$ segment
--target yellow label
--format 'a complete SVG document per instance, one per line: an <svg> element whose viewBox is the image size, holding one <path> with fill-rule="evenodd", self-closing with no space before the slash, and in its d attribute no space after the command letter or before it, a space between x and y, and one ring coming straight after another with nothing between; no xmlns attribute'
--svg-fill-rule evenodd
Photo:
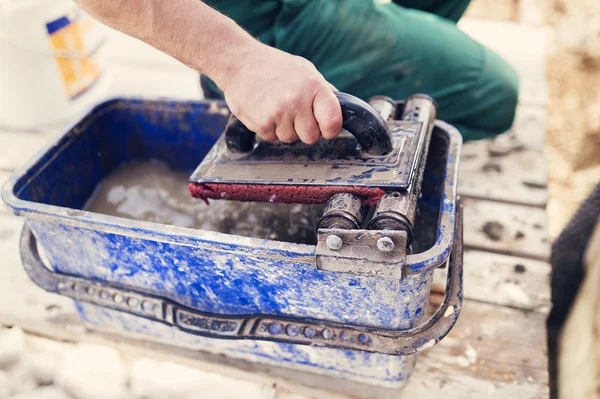
<svg viewBox="0 0 600 399"><path fill-rule="evenodd" d="M90 29L89 24L95 22L90 19L84 20L77 14L73 19L67 16L60 18L47 24L50 41L68 96L72 99L86 90L100 77L100 66L92 59L84 39L85 32Z"/></svg>

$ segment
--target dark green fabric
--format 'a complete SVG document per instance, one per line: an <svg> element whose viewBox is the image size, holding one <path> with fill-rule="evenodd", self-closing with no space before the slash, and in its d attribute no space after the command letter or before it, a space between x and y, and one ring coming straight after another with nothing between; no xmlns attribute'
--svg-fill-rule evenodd
<svg viewBox="0 0 600 399"><path fill-rule="evenodd" d="M427 1L409 0L397 0L403 4L419 3L420 7L440 12L445 17L440 17L429 12L406 8L394 3L383 4L368 0L212 0L208 2L231 17L251 33L267 43L287 52L304 57L313 62L326 79L340 90L365 99L373 95L386 95L396 99L403 99L415 93L424 93L433 97L439 104L439 118L450 122L460 130L466 140L488 137L506 131L512 124L518 96L518 77L511 67L492 51L479 44L457 29L455 23L469 3L465 0L431 0Z"/></svg>
<svg viewBox="0 0 600 399"><path fill-rule="evenodd" d="M471 0L393 0L393 2L403 7L420 10L440 16L455 22L458 22L466 10Z"/></svg>
<svg viewBox="0 0 600 399"><path fill-rule="evenodd" d="M275 0L204 0L204 2L223 14L228 16L234 20L247 31L264 43L272 44L272 34L271 30L282 8L284 1Z"/></svg>

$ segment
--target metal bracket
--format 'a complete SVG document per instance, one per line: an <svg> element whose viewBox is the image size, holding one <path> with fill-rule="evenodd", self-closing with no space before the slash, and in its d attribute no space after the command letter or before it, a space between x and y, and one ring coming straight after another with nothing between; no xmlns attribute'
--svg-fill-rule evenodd
<svg viewBox="0 0 600 399"><path fill-rule="evenodd" d="M316 249L316 265L319 270L347 273L398 280L403 278L403 268L406 260L407 232L399 230L370 230L318 229L318 243Z"/></svg>

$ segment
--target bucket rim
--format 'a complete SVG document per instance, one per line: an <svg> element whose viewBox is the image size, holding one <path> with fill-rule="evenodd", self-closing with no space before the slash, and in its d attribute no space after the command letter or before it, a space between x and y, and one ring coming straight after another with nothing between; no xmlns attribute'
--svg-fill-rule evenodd
<svg viewBox="0 0 600 399"><path fill-rule="evenodd" d="M315 264L316 246L240 236L236 235L123 218L99 213L20 199L15 192L16 185L24 179L30 178L46 165L38 165L46 154L60 145L66 136L73 132L85 119L119 102L143 103L154 102L214 105L226 107L225 100L206 100L194 101L168 98L154 99L146 99L138 97L115 96L88 107L85 111L40 150L12 175L2 188L1 195L2 200L15 215L40 220L150 240L218 249L228 252L242 251L246 256L284 257L298 262ZM448 156L440 204L440 216L438 222L436 243L425 251L407 256L405 266L406 274L415 274L426 273L444 264L448 259L452 251L457 201L458 170L462 137L456 128L445 122L437 120L434 125L447 136L449 141ZM51 162L54 157L45 162Z"/></svg>

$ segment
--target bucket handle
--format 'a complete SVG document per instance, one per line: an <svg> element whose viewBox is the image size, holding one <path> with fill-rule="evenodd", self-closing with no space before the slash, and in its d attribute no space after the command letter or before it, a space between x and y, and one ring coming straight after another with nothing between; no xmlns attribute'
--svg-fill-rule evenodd
<svg viewBox="0 0 600 399"><path fill-rule="evenodd" d="M456 322L461 310L463 294L463 269L462 208L458 205L453 250L448 263L448 275L445 297L441 306L431 318L422 324L409 330L399 330L360 326L322 320L264 315L236 315L230 316L197 311L165 298L124 285L90 280L55 272L46 267L40 257L34 235L26 223L20 239L20 251L25 270L33 282L48 292L55 293L77 300L142 317L169 325L188 333L215 338L264 340L285 343L324 346L333 348L357 350L392 355L410 355L432 347L449 333Z"/></svg>

